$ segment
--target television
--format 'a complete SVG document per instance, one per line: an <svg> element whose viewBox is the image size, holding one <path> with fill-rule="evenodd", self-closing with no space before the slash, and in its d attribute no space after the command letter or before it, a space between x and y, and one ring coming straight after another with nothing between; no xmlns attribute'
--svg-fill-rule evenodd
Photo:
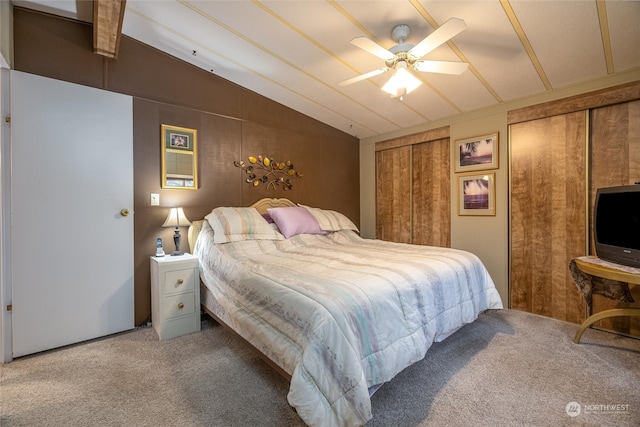
<svg viewBox="0 0 640 427"><path fill-rule="evenodd" d="M623 265L640 268L640 184L601 188L597 189L594 207L594 231L596 255L601 259Z"/></svg>

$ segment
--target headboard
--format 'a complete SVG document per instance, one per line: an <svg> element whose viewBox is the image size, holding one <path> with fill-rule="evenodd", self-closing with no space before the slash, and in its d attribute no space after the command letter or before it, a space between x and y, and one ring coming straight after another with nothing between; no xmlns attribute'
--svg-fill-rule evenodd
<svg viewBox="0 0 640 427"><path fill-rule="evenodd" d="M294 207L298 205L286 198L263 198L248 206L255 208L261 214L266 213L268 208L285 207ZM202 228L205 219L193 221L188 231L188 241L191 254L192 253L198 236Z"/></svg>

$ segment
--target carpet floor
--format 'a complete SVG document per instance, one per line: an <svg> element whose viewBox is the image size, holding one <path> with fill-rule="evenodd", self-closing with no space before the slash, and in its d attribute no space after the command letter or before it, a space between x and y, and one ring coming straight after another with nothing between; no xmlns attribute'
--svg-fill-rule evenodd
<svg viewBox="0 0 640 427"><path fill-rule="evenodd" d="M579 346L572 342L577 325L513 310L484 312L476 322L466 326L443 342L434 344L423 360L411 366L380 388L372 398L373 419L366 425L388 427L467 426L640 426L640 341L596 330L586 330ZM218 426L222 427L263 426L304 426L286 402L288 384L268 366L246 345L209 318L200 332L160 342L152 328L145 328L17 359L0 367L0 426Z"/></svg>

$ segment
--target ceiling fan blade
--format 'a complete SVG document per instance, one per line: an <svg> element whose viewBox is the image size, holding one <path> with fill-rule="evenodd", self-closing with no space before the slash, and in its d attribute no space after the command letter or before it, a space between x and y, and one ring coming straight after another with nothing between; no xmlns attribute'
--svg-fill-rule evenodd
<svg viewBox="0 0 640 427"><path fill-rule="evenodd" d="M367 37L361 36L362 37L357 37L351 40L351 43L356 46L384 60L390 60L395 58L395 54L384 48L378 44Z"/></svg>
<svg viewBox="0 0 640 427"><path fill-rule="evenodd" d="M339 86L345 86L363 80L376 76L390 70L391 69L387 67L383 67L369 72L343 81L339 83Z"/></svg>
<svg viewBox="0 0 640 427"><path fill-rule="evenodd" d="M457 75L461 74L468 69L469 64L462 62L441 61L425 60L420 60L422 61L417 61L413 64L413 68L418 71L423 72L427 72L448 74L452 74Z"/></svg>
<svg viewBox="0 0 640 427"><path fill-rule="evenodd" d="M466 29L466 24L462 19L456 18L451 18L420 42L408 51L409 56L415 59L419 59L461 32Z"/></svg>

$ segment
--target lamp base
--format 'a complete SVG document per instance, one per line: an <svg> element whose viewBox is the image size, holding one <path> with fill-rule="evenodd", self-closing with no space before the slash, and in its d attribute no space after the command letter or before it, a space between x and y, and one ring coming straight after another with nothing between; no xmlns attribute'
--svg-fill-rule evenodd
<svg viewBox="0 0 640 427"><path fill-rule="evenodd" d="M180 231L178 226L176 226L175 229L173 238L174 238L175 249L172 253L172 256L179 256L184 255L184 252L179 249L180 245L181 239Z"/></svg>

